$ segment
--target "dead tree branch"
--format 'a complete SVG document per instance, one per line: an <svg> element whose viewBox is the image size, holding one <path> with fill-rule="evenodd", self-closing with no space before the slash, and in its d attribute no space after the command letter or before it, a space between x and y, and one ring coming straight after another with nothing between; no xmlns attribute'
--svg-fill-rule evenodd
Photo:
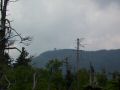
<svg viewBox="0 0 120 90"><path fill-rule="evenodd" d="M7 50L11 49L15 49L19 51L21 54L21 50L16 47L9 47L4 49L9 49Z"/></svg>

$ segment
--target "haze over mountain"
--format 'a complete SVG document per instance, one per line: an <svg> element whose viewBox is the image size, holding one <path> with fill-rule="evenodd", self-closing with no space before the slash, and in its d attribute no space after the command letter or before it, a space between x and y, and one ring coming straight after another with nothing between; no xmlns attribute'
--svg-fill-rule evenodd
<svg viewBox="0 0 120 90"><path fill-rule="evenodd" d="M80 53L80 68L87 68L88 70L89 66L89 64L91 61L96 71L101 71L99 70L105 69L109 72L118 71L120 71L120 49L115 49L117 50L106 50L90 51L85 51L81 50ZM38 57L34 58L34 60L32 62L35 67L44 67L49 60L57 58L59 60L65 60L65 59L67 56L72 67L72 69L75 69L76 67L76 50L70 49L62 49L60 50L47 51L39 55Z"/></svg>

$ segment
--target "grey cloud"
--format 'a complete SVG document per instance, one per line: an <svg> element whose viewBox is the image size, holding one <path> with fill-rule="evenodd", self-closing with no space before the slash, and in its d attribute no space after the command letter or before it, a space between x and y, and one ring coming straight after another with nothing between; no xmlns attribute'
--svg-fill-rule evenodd
<svg viewBox="0 0 120 90"><path fill-rule="evenodd" d="M85 43L88 44L85 49L90 50L100 49L105 48L109 49L112 48L120 48L118 44L120 44L120 41L116 38L119 38L120 31L120 25L119 27L120 19L118 18L120 15L119 5L116 2L119 2L119 0L108 0L105 1L101 0L33 0L20 0L16 6L17 7L12 7L12 17L14 20L13 24L15 28L18 32L22 33L25 35L31 35L35 38L31 46L27 48L33 53L36 53L43 52L43 51L55 48L73 48L76 46L75 43L75 39L79 37L79 38L83 37L86 38ZM106 6L107 4L107 8L102 9L102 6L104 2ZM116 5L108 5L108 3L112 3L115 1L115 4ZM101 7L98 6L101 5Z"/></svg>
<svg viewBox="0 0 120 90"><path fill-rule="evenodd" d="M107 7L111 4L113 3L119 5L120 5L120 0L92 0L94 1L99 5L101 9L103 9Z"/></svg>

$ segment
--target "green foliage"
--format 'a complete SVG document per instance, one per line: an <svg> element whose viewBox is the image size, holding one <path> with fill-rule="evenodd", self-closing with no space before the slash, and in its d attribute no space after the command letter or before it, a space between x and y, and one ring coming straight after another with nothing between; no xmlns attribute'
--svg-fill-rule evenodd
<svg viewBox="0 0 120 90"><path fill-rule="evenodd" d="M2 64L6 65L9 65L11 63L10 60L10 55L9 57L8 53L3 54L5 55L0 55L0 65L4 65Z"/></svg>
<svg viewBox="0 0 120 90"><path fill-rule="evenodd" d="M46 68L52 72L56 72L60 71L60 68L63 64L63 62L56 59L52 59L54 60L50 60L46 66Z"/></svg>
<svg viewBox="0 0 120 90"><path fill-rule="evenodd" d="M62 73L61 68L63 64L63 62L56 59L52 59L54 60L50 60L48 64L47 63L46 67L49 73L48 84L48 89L49 87L49 86L53 86L51 87L55 89L53 90L57 90L65 87L60 87L64 85L64 82ZM50 84L51 82L51 85Z"/></svg>
<svg viewBox="0 0 120 90"><path fill-rule="evenodd" d="M28 57L29 54L28 53L25 49L23 46L22 51L20 55L17 59L15 66L18 66L23 65L28 66L30 61L31 61L32 57Z"/></svg>
<svg viewBox="0 0 120 90"><path fill-rule="evenodd" d="M105 87L107 83L107 79L108 81L106 73L102 72L101 73L97 73L97 77L98 85L102 86L100 87Z"/></svg>
<svg viewBox="0 0 120 90"><path fill-rule="evenodd" d="M12 69L7 72L7 76L9 79L11 83L10 90L31 90L32 89L33 75L34 70L30 67L20 66L19 67Z"/></svg>
<svg viewBox="0 0 120 90"><path fill-rule="evenodd" d="M82 70L78 70L80 71L76 73L75 78L73 84L73 89L76 90L77 90L77 85L79 81L79 83L80 89L83 90L85 85L88 85L89 83L89 72L85 69L80 69ZM78 77L79 77L79 78L78 79Z"/></svg>
<svg viewBox="0 0 120 90"><path fill-rule="evenodd" d="M46 66L46 68L37 69L32 67L29 65L21 64L14 68L8 66L4 66L4 71L3 76L4 77L0 78L0 85L7 88L8 86L10 87L9 88L5 90L32 90L33 86L33 77L35 72L36 74L36 85L34 90L66 90L70 90L66 88L67 82L65 76L64 76L62 71L61 68L63 64L63 62L56 60L58 59L52 59ZM116 78L112 79L107 79L107 76L105 72L100 72L96 74L96 78L97 80L98 86L102 87L102 90L120 90L120 80L119 71L117 74ZM89 85L89 71L85 69L82 69L78 71L80 72L74 73L74 77L71 73L72 82L71 85L71 90L77 90L77 82L79 79L80 90L85 90L84 87L88 85ZM10 82L10 86L9 86L9 82ZM76 77L79 76L79 78ZM7 78L8 80L5 79Z"/></svg>

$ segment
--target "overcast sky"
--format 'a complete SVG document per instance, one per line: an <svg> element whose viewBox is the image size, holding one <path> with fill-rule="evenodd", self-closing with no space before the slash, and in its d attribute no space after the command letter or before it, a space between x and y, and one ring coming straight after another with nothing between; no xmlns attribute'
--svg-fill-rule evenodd
<svg viewBox="0 0 120 90"><path fill-rule="evenodd" d="M55 48L59 49L68 48L75 48L76 44L76 39L79 38L85 38L84 43L88 45L83 49L88 50L109 49L115 49L120 48L120 0L19 0L18 2L14 3L10 3L9 9L8 13L10 20L15 20L12 22L12 26L20 33L24 36L28 35L33 36L33 40L30 46L27 47L28 51L29 51L33 54L38 54L47 50L51 50Z"/></svg>

